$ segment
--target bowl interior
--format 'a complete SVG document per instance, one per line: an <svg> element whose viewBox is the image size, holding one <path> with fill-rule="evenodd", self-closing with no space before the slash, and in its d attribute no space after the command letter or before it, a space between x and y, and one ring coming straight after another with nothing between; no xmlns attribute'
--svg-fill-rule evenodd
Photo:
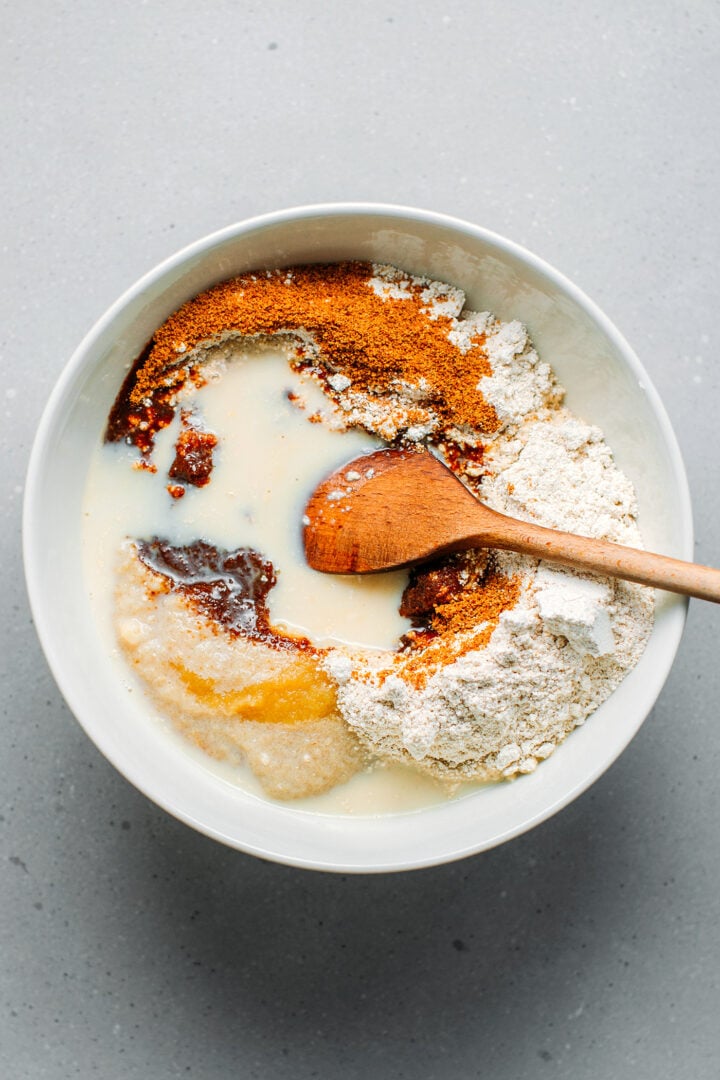
<svg viewBox="0 0 720 1080"><path fill-rule="evenodd" d="M163 726L152 724L118 687L116 673L104 652L84 590L80 540L81 508L88 458L101 439L107 414L126 370L158 325L185 300L220 280L249 269L357 258L389 263L458 285L466 292L468 307L525 322L542 357L551 363L568 393L568 404L578 415L602 428L618 462L637 487L642 531L649 548L687 559L692 555L691 518L683 467L667 417L642 367L612 324L562 276L507 241L454 219L400 208L352 206L308 208L255 219L200 241L152 271L113 306L82 343L55 388L38 432L28 476L25 512L25 558L29 592L40 638L56 678L72 710L101 750L130 781L170 812L205 833L243 850L297 865L351 871L398 869L432 864L491 847L541 821L585 789L625 748L654 703L670 668L684 625L686 601L664 593L659 600L656 623L646 654L609 700L534 773L513 783L490 786L469 797L413 813L354 817L314 813L258 798L205 769Z"/></svg>

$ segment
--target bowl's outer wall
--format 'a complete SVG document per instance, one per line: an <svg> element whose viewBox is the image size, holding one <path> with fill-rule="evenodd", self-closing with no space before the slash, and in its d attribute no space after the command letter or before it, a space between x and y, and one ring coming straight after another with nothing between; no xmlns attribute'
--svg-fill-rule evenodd
<svg viewBox="0 0 720 1080"><path fill-rule="evenodd" d="M186 752L180 741L131 703L99 641L83 583L80 531L86 463L102 436L107 413L127 368L157 327L180 304L212 284L243 271L302 263L360 259L387 262L461 286L471 308L526 322L541 356L550 362L567 390L570 407L603 429L619 463L638 488L641 524L648 546L685 559L692 556L692 530L687 486L679 451L662 406L639 362L612 324L570 282L518 247L476 227L444 217L401 208L350 205L306 208L240 224L192 245L147 275L113 306L82 343L56 386L41 423L29 468L25 512L25 555L28 586L39 635L56 678L71 708L95 743L127 778L166 809L200 830L241 849L296 865L354 871L396 869L433 864L490 847L542 820L585 789L618 756L649 712L669 671L682 632L686 607L684 600L663 595L652 640L641 661L608 702L534 774L514 784L497 785L471 797L424 811L422 831L415 815L353 818L314 814L258 799L223 781Z"/></svg>

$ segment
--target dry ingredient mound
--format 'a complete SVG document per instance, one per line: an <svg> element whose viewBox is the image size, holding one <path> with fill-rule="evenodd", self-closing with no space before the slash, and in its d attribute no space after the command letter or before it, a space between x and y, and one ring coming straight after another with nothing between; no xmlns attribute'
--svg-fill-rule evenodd
<svg viewBox="0 0 720 1080"><path fill-rule="evenodd" d="M444 648L443 661L433 668L432 644L422 659L427 678L418 686L411 657L378 658L361 677L351 673L341 656L329 657L325 665L339 684L339 710L356 733L376 754L413 761L438 776L492 780L533 771L575 727L581 725L608 697L640 659L653 626L654 592L638 585L553 567L518 555L499 552L491 557L495 573L519 584L517 599L497 616L480 648L475 647L480 627L456 635ZM493 509L523 519L587 536L642 547L633 486L615 464L598 428L584 424L563 407L553 407L509 425L485 447L485 472L474 484L481 498ZM445 662L454 649L458 659Z"/></svg>
<svg viewBox="0 0 720 1080"><path fill-rule="evenodd" d="M155 435L193 393L201 395L206 373L233 339L280 336L287 345L291 365L314 378L335 407L331 417L310 416L339 430L360 427L396 445L423 445L442 455L454 472L493 509L548 526L642 548L633 485L616 466L600 431L572 415L562 404L564 392L519 322L502 323L491 314L465 311L460 289L387 266L355 262L254 272L223 282L187 303L162 325L130 371L109 418L107 440L133 442L150 463ZM476 551L413 574L401 609L415 624L396 653L338 647L317 650L317 661L336 689L336 709L328 710L366 751L385 761L404 761L445 780L494 780L531 772L610 695L641 656L653 626L653 592L640 586L553 568L524 556ZM345 775L357 759L352 742L336 775ZM231 718L224 715L219 729L226 740ZM162 603L171 614L179 604L163 595ZM278 632L277 648L288 647Z"/></svg>
<svg viewBox="0 0 720 1080"><path fill-rule="evenodd" d="M463 313L464 294L453 286L406 274L393 267L352 262L249 273L221 283L185 304L158 329L129 372L108 420L107 440L127 439L150 453L156 431L171 422L178 395L189 382L202 385L202 365L207 347L234 336L262 338L279 334L296 342L296 364L318 375L326 392L346 415L347 426L359 425L387 440L403 437L412 440L464 433L472 443L480 434L496 431L511 407L498 381L519 355L535 372L535 378L513 396L512 416L539 407L551 392L552 377L548 364L540 363L520 323L501 324L486 314ZM497 400L499 412L492 403L488 389Z"/></svg>

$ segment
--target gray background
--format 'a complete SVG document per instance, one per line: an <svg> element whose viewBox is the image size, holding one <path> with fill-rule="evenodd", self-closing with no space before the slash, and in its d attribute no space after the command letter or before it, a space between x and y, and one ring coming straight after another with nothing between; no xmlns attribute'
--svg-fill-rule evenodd
<svg viewBox="0 0 720 1080"><path fill-rule="evenodd" d="M1 52L3 261L1 304L2 622L0 960L0 1073L10 1078L330 1077L705 1078L719 1073L720 852L719 848L718 610L694 601L680 654L656 709L626 753L588 793L554 819L502 848L451 866L394 876L343 878L270 865L223 848L171 819L126 784L87 740L59 697L34 635L22 579L19 528L24 470L35 427L51 386L81 336L122 290L163 257L207 232L259 212L315 201L366 200L400 202L459 215L511 237L556 265L596 299L634 345L666 403L687 463L696 515L697 560L720 563L718 383L715 328L720 277L718 110L720 10L715 2L412 3L222 2L55 3L4 4Z"/></svg>

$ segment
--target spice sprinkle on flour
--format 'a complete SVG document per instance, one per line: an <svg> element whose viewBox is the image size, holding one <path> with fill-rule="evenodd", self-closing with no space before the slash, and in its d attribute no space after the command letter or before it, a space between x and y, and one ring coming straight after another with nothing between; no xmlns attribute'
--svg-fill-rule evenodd
<svg viewBox="0 0 720 1080"><path fill-rule="evenodd" d="M467 310L460 289L388 266L353 262L255 271L223 282L189 301L165 321L129 370L110 413L105 438L91 466L86 499L86 549L101 571L93 578L94 601L104 609L123 658L163 716L206 753L240 768L248 764L269 796L282 799L312 796L396 762L433 778L451 794L462 781L496 781L531 772L611 694L641 655L653 626L653 592L639 585L553 568L530 558L503 552L470 551L406 573L338 580L314 573L304 563L300 536L302 508L315 485L344 462L381 445L428 446L492 509L554 528L642 548L634 493L598 429L570 413L549 363L539 357L522 324Z"/></svg>

